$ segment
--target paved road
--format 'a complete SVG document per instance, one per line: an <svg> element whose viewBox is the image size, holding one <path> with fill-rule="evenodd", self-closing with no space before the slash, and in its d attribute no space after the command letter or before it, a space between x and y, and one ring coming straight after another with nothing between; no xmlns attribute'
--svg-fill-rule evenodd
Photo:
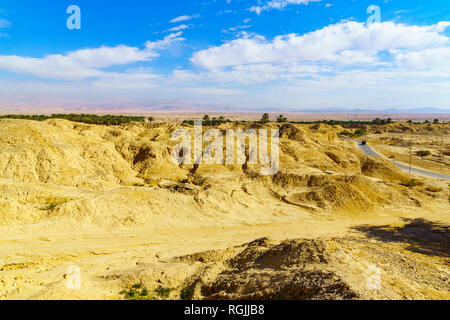
<svg viewBox="0 0 450 320"><path fill-rule="evenodd" d="M450 176L448 175L438 173L425 170L413 167L411 170L411 173L437 179L448 180L450 180ZM352 140L357 143L358 149L364 153L369 156L379 157L383 157L372 149L369 145L361 145L361 141L356 140ZM401 169L407 172L409 172L409 166L390 160L389 161L391 162L396 166Z"/></svg>

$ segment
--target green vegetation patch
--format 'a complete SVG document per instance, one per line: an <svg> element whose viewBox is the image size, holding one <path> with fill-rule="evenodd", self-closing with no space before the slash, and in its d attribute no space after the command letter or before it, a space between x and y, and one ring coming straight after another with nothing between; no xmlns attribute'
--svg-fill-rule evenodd
<svg viewBox="0 0 450 320"><path fill-rule="evenodd" d="M431 152L429 151L425 151L421 150L423 151L417 151L416 154L417 156L424 157L431 155Z"/></svg>
<svg viewBox="0 0 450 320"><path fill-rule="evenodd" d="M183 300L188 300L192 298L194 291L193 293L193 288L189 287L186 287L182 289L180 293L180 299Z"/></svg>
<svg viewBox="0 0 450 320"><path fill-rule="evenodd" d="M416 179L412 179L410 180L399 184L406 187L413 188L418 186L422 186L425 184L421 181Z"/></svg>
<svg viewBox="0 0 450 320"><path fill-rule="evenodd" d="M152 295L151 295L149 291L142 283L137 283L139 284L135 284L130 288L122 291L120 294L124 295L124 299L127 300L158 300Z"/></svg>
<svg viewBox="0 0 450 320"><path fill-rule="evenodd" d="M161 286L157 288L152 292L145 287L142 283L138 283L119 293L123 295L125 300L165 300L169 299L170 295L175 289L173 288L165 288Z"/></svg>
<svg viewBox="0 0 450 320"><path fill-rule="evenodd" d="M0 119L18 119L38 121L43 121L51 119L64 119L70 121L89 124L102 125L110 126L119 125L131 122L138 122L153 121L153 118L147 118L139 116L105 115L83 114L53 114L51 115L1 115Z"/></svg>
<svg viewBox="0 0 450 320"><path fill-rule="evenodd" d="M217 118L216 117L210 118L209 115L205 115L202 120L202 125L207 126L211 126L213 127L218 126L225 123L228 123L233 122L229 119L226 119L223 117L222 116ZM192 125L194 125L196 121L192 120L185 120L184 119L183 124Z"/></svg>
<svg viewBox="0 0 450 320"><path fill-rule="evenodd" d="M353 132L347 131L349 130L345 130L339 134L341 134L341 135L353 138L357 138L365 135L366 133L363 129L359 129Z"/></svg>
<svg viewBox="0 0 450 320"><path fill-rule="evenodd" d="M147 185L140 183L136 183L132 186L137 187L144 187Z"/></svg>
<svg viewBox="0 0 450 320"><path fill-rule="evenodd" d="M160 298L164 299L168 299L171 293L171 292L175 290L174 288L165 288L161 286L160 286L154 290L155 294Z"/></svg>
<svg viewBox="0 0 450 320"><path fill-rule="evenodd" d="M57 207L61 205L70 201L70 199L62 199L58 200L52 201L47 202L44 206L40 208L40 210L45 211L51 211Z"/></svg>

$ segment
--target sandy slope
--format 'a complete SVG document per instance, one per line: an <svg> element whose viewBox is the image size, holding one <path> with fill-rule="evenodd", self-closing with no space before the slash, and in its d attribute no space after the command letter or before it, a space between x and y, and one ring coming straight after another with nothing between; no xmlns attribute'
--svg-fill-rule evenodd
<svg viewBox="0 0 450 320"><path fill-rule="evenodd" d="M176 288L170 298L178 298L182 289L191 298L387 298L448 298L449 249L448 244L449 207L447 183L424 179L424 185L412 188L400 185L411 179L387 161L369 158L357 150L352 143L339 141L336 134L342 129L325 126L281 126L280 172L272 177L261 177L257 166L235 166L201 165L194 174L189 166L178 167L170 161L170 151L175 143L170 140L171 133L180 126L173 124L131 124L112 128L79 124L58 120L42 122L0 120L0 297L4 299L72 299L122 299L120 292L138 282L153 290L159 286ZM387 276L380 290L368 291L362 271L373 265L379 266ZM75 291L67 289L64 275L70 265L80 266L82 274L82 289ZM213 250L198 257L177 258L207 250ZM259 255L267 252L271 258L260 263ZM263 237L271 238L256 245L248 243ZM219 129L229 129L234 124L226 124ZM298 261L294 259L299 254L305 258ZM417 239L432 239L425 244ZM245 130L252 124L240 124ZM292 243L279 242L296 238ZM280 252L289 259L280 259ZM230 288L223 285L234 281Z"/></svg>
<svg viewBox="0 0 450 320"><path fill-rule="evenodd" d="M192 287L192 298L241 298L245 295L253 294L252 298L346 298L328 291L329 295L303 296L298 294L304 286L298 285L296 291L278 296L279 291L273 290L270 295L262 293L266 289L273 289L291 282L282 272L285 267L283 261L274 267L270 261L277 261L280 255L275 254L263 265L253 266L258 257L248 257L241 265L250 264L245 272L229 261L245 249L245 244L262 237L271 237L271 247L286 239L319 239L322 253L333 257L325 261L302 261L288 264L289 274L303 274L304 269L331 273L348 286L353 298L414 299L450 299L449 276L449 247L440 247L432 243L407 241L408 229L403 226L411 226L412 222L405 222L393 215L369 220L351 219L328 220L306 219L302 221L266 225L225 228L183 228L163 230L136 228L107 231L90 227L76 227L52 231L52 226L39 225L19 230L12 236L13 230L2 230L1 246L3 262L1 280L2 298L15 299L121 299L120 291L142 281L151 291L161 285L168 288L176 288L171 297L177 299L182 289ZM66 288L66 281L63 276L71 264L81 267L82 289L75 291ZM428 223L418 222L411 236L429 240L430 236L436 236L438 242L445 242L444 234L449 231L430 230ZM367 274L370 266L379 266L381 270L381 290L367 290ZM236 286L231 293L221 284L249 280L247 273L263 272L261 283ZM382 234L387 225L400 227L400 233L387 231L384 237L372 237L369 231L364 232L365 225ZM427 212L429 220L436 221L449 220L443 215ZM282 255L293 258L298 257L298 253L287 251ZM213 250L200 255L175 258L206 250ZM410 219L417 219L423 212L409 213ZM272 281L267 278L275 277L278 281ZM305 240L293 240L301 244Z"/></svg>

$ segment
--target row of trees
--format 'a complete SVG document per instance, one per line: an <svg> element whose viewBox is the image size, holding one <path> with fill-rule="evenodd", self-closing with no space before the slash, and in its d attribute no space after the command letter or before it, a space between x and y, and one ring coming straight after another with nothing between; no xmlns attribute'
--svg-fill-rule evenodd
<svg viewBox="0 0 450 320"><path fill-rule="evenodd" d="M347 128L360 128L367 125L385 125L393 123L393 120L390 118L385 119L377 118L371 121L337 120L307 121L309 122L294 122L292 123L305 124L310 124L321 123L329 125L340 125ZM205 115L202 120L204 125L211 126L216 126L228 122L232 121L223 117L215 118L216 117L210 118L209 115ZM268 113L264 113L262 117L257 123L266 124L270 122L270 117ZM284 123L288 122L288 118L283 115L279 115L276 119L276 122L280 123ZM194 124L194 120L186 120L182 123L190 124ZM436 119L432 122L435 124L438 124L440 120ZM428 119L425 123L432 123ZM409 122L412 123L411 119Z"/></svg>
<svg viewBox="0 0 450 320"><path fill-rule="evenodd" d="M377 118L372 121L373 126L374 125L384 125L391 124L393 122L391 118L385 119L383 119Z"/></svg>
<svg viewBox="0 0 450 320"><path fill-rule="evenodd" d="M85 114L53 114L51 115L6 115L0 116L0 118L7 119L21 119L38 121L42 121L50 119L63 119L75 122L90 124L103 125L111 126L115 125L119 125L131 122L139 122L152 121L155 119L151 118L132 116L103 115Z"/></svg>
<svg viewBox="0 0 450 320"><path fill-rule="evenodd" d="M440 120L438 119L434 119L433 122L433 124L439 124L440 122ZM428 124L432 123L430 122L432 121L427 120L423 123Z"/></svg>
<svg viewBox="0 0 450 320"><path fill-rule="evenodd" d="M260 121L259 122L263 124L270 122L270 118L268 113L264 113ZM283 123L288 122L288 119L283 115L279 115L276 120L279 123Z"/></svg>
<svg viewBox="0 0 450 320"><path fill-rule="evenodd" d="M231 120L229 119L224 118L223 116L210 118L210 116L209 115L205 115L202 120L202 124L206 126L217 126L222 124L231 122ZM183 123L184 124L194 125L196 121L192 120L184 120Z"/></svg>
<svg viewBox="0 0 450 320"><path fill-rule="evenodd" d="M137 122L154 121L152 117L147 118L140 116L106 115L84 114L54 114L50 115L0 115L0 119L20 119L40 121L51 119L63 119L71 121L89 124L105 125L109 126L122 124L132 122ZM321 123L331 125L340 125L346 128L361 128L367 125L385 125L393 122L391 118L385 119L377 118L371 121L335 120L293 122L291 123L304 124L312 124ZM216 126L227 123L232 121L223 117L224 116L210 118L210 115L205 115L202 120L204 125L209 126ZM259 123L265 124L270 122L270 117L268 113L264 113ZM284 115L279 115L276 119L276 122L281 123L285 123L289 121ZM182 123L193 125L195 121L191 120L186 120ZM440 123L439 119L434 119L432 123L437 124ZM423 123L431 123L431 121L427 120ZM408 123L413 123L413 121L409 119Z"/></svg>

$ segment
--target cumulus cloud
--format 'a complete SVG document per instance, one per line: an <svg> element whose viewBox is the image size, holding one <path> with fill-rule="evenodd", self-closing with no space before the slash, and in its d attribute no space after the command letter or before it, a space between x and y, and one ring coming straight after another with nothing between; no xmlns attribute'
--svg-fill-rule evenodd
<svg viewBox="0 0 450 320"><path fill-rule="evenodd" d="M449 45L449 38L440 33L449 25L442 23L426 27L411 26L389 22L373 24L369 26L353 21L348 21L325 27L319 30L302 35L292 34L276 37L271 41L262 36L245 37L230 41L222 45L204 50L195 53L191 60L196 65L208 69L214 69L232 66L256 63L279 63L309 61L340 61L345 63L356 62L376 62L374 54L390 50L418 50Z"/></svg>
<svg viewBox="0 0 450 320"><path fill-rule="evenodd" d="M301 101L302 104L332 107L365 107L376 108L380 105L402 107L409 105L432 105L429 94L433 94L433 102L442 107L446 97L450 98L449 94L450 84L448 75L450 71L450 38L443 33L450 23L442 22L429 26L413 26L388 22L368 26L354 21L345 21L302 35L293 34L278 36L270 40L260 35L245 35L238 39L228 41L222 45L199 51L193 54L191 61L197 68L197 77L208 83L232 87L245 86L252 97L251 101L256 105L266 105L271 103L295 106L295 101Z"/></svg>
<svg viewBox="0 0 450 320"><path fill-rule="evenodd" d="M100 69L114 66L125 65L142 61L148 61L159 56L158 51L165 49L174 42L181 41L181 32L166 36L163 40L153 42L147 41L143 49L121 45L114 47L104 47L77 50L64 55L60 54L56 54L48 55L42 58L36 58L16 56L0 56L0 69L22 74L28 74L44 78L67 79L79 79L104 76L108 74Z"/></svg>
<svg viewBox="0 0 450 320"><path fill-rule="evenodd" d="M213 47L195 52L190 59L193 67L186 68L178 67L172 72L158 74L148 67L113 72L105 68L153 60L175 43L183 40L181 31L170 34L162 40L146 42L141 48L125 46L92 48L38 58L11 56L0 56L0 69L47 78L76 80L88 78L83 81L59 82L60 88L64 88L64 84L76 93L90 90L95 98L101 91L105 95L124 96L125 100L132 96L151 97L165 95L171 98L176 95L182 99L190 97L201 97L201 102L207 99L257 106L304 107L368 107L391 106L432 105L448 108L450 89L449 75L450 69L450 39L444 32L450 25L447 21L428 26L397 24L392 22L376 23L369 26L353 21L342 21L302 35L295 34L281 35L269 39L264 36L242 32L238 38ZM25 90L16 84L5 85L0 91L7 92ZM46 86L38 86L37 93ZM239 31L239 27L230 30Z"/></svg>
<svg viewBox="0 0 450 320"><path fill-rule="evenodd" d="M434 48L408 52L402 51L395 51L391 52L395 55L396 63L401 66L411 69L423 70L432 69L440 70L444 72L450 72L450 47L443 47L441 48Z"/></svg>

